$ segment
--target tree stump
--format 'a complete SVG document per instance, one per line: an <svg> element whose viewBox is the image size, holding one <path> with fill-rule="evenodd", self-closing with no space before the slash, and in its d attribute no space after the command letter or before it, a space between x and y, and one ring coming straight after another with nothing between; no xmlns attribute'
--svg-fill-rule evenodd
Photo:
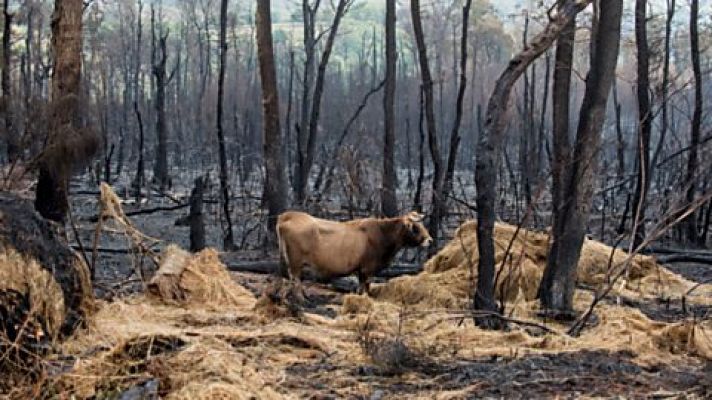
<svg viewBox="0 0 712 400"><path fill-rule="evenodd" d="M9 354L7 358L0 361L0 372L9 366L26 365L29 359L38 359L31 355L40 353L59 338L68 336L83 322L93 303L93 298L89 271L84 261L59 238L56 228L36 213L31 202L8 193L0 193L0 354Z"/></svg>
<svg viewBox="0 0 712 400"><path fill-rule="evenodd" d="M205 248L205 231L203 215L204 189L204 179L200 177L194 180L194 187L191 192L190 199L189 226L190 224L190 248L191 252L197 252Z"/></svg>

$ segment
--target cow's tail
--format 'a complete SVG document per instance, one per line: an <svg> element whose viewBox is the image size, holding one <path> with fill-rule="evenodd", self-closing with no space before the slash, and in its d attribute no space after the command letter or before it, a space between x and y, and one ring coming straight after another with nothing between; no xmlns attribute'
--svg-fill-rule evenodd
<svg viewBox="0 0 712 400"><path fill-rule="evenodd" d="M278 223L276 227L276 232L278 241L278 245L280 257L279 272L281 276L285 277L289 276L288 272L289 260L288 250L287 245L283 237L281 230L281 226Z"/></svg>

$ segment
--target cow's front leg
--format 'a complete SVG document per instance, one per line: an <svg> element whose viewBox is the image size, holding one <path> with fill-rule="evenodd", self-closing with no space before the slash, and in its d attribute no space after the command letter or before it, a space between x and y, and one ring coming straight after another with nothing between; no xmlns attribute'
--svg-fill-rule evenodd
<svg viewBox="0 0 712 400"><path fill-rule="evenodd" d="M358 294L363 296L364 292L366 295L370 295L369 291L370 287L370 285L369 278L367 274L363 273L363 271L359 271L358 277L359 279L359 283Z"/></svg>
<svg viewBox="0 0 712 400"><path fill-rule="evenodd" d="M306 297L305 291L301 279L302 276L303 266L297 266L299 267L290 268L289 273L290 277L291 289L297 301L301 304L305 303Z"/></svg>

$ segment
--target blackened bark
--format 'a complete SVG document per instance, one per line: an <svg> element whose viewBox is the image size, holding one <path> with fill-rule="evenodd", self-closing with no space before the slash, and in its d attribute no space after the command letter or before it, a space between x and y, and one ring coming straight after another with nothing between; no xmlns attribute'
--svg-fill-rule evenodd
<svg viewBox="0 0 712 400"><path fill-rule="evenodd" d="M302 0L303 32L303 42L305 54L304 67L302 73L302 97L300 123L297 126L297 161L294 173L294 187L295 199L297 203L302 203L306 195L305 191L308 183L308 176L304 176L304 171L306 167L307 158L309 114L311 102L311 97L316 59L315 53L316 49L315 24L315 19L321 0L316 0L314 4L310 5L309 0Z"/></svg>
<svg viewBox="0 0 712 400"><path fill-rule="evenodd" d="M57 0L52 18L52 52L54 56L52 95L53 111L50 118L50 129L43 159L40 165L35 201L35 208L44 218L63 223L68 210L68 182L74 160L69 159L62 151L68 144L68 132L72 132L75 136L80 136L78 131L82 128L79 107L79 100L81 89L82 18L83 0ZM94 151L87 151L85 155L88 160Z"/></svg>
<svg viewBox="0 0 712 400"><path fill-rule="evenodd" d="M386 69L384 99L384 129L383 166L381 204L383 214L387 217L395 217L398 213L398 208L396 192L397 184L397 178L395 164L395 106L396 72L396 0L386 0L385 38L386 46L386 59L385 63Z"/></svg>
<svg viewBox="0 0 712 400"><path fill-rule="evenodd" d="M144 154L144 134L142 116L139 108L140 94L141 94L140 87L141 54L142 42L142 35L143 29L142 22L143 4L142 0L138 0L137 18L134 67L133 74L133 103L134 113L136 117L138 126L138 157L136 174L132 185L136 192L136 197L140 197L141 188L145 182L144 163L143 152Z"/></svg>
<svg viewBox="0 0 712 400"><path fill-rule="evenodd" d="M586 82L584 97L580 111L576 140L570 165L563 174L564 183L561 208L554 210L558 223L552 232L553 247L557 249L549 254L547 268L548 279L543 279L539 294L543 308L554 311L556 316L571 317L573 313L573 297L576 284L576 272L590 212L603 125L608 98L615 75L620 43L620 33L623 4L622 0L601 0L599 30L595 38L594 55Z"/></svg>
<svg viewBox="0 0 712 400"><path fill-rule="evenodd" d="M26 3L27 11L27 15L26 28L27 32L25 40L24 67L22 69L23 73L24 97L24 101L27 108L29 106L33 91L32 79L33 71L32 65L34 40L34 32L35 6L30 2Z"/></svg>
<svg viewBox="0 0 712 400"><path fill-rule="evenodd" d="M341 20L351 4L351 0L339 0L335 12L334 18L319 62L312 101L308 129L306 140L306 151L305 155L302 159L300 175L301 177L300 183L302 187L298 188L297 198L302 201L306 198L307 194L309 178L316 154L317 134L321 102L324 88L326 71Z"/></svg>
<svg viewBox="0 0 712 400"><path fill-rule="evenodd" d="M205 230L203 214L204 188L204 180L202 176L194 180L194 186L191 192L190 199L189 224L190 226L190 252L197 252L205 248Z"/></svg>
<svg viewBox="0 0 712 400"><path fill-rule="evenodd" d="M626 145L622 127L622 107L618 100L618 93L616 80L613 81L613 101L615 112L616 143L616 159L617 157L616 175L619 182L624 178L625 172L625 151ZM624 219L627 212L627 210L624 214Z"/></svg>
<svg viewBox="0 0 712 400"><path fill-rule="evenodd" d="M145 182L144 148L144 129L142 116L139 107L138 102L134 99L134 110L137 120L139 135L137 169L132 185L135 192L136 199L140 198L141 194L141 189Z"/></svg>
<svg viewBox="0 0 712 400"><path fill-rule="evenodd" d="M530 83L529 74L526 69L523 75L523 107L520 124L521 128L519 151L520 184L527 207L531 202L531 178L529 162L529 153L531 130L531 125L529 124L532 104L530 102ZM522 34L522 47L526 48L528 45L527 41L528 37L529 23L530 18L528 13L525 9L525 15L524 26ZM517 219L519 219L519 195L516 196L517 208ZM535 65L533 62L532 73ZM515 179L512 179L514 185Z"/></svg>
<svg viewBox="0 0 712 400"><path fill-rule="evenodd" d="M418 176L416 182L416 187L413 201L415 210L422 212L422 190L425 172L424 146L425 140L425 133L423 124L424 122L424 97L422 85L419 91L419 120L418 124L419 142L418 150L419 148L418 161Z"/></svg>
<svg viewBox="0 0 712 400"><path fill-rule="evenodd" d="M637 59L637 80L636 89L638 105L638 139L637 144L638 164L636 188L633 199L633 220L634 232L633 247L637 248L642 242L645 236L645 217L647 198L650 185L650 143L652 127L652 115L650 102L649 63L649 54L646 23L647 11L647 0L636 0L635 9L635 28Z"/></svg>
<svg viewBox="0 0 712 400"><path fill-rule="evenodd" d="M291 128L292 120L292 113L294 93L293 85L294 87L295 63L295 54L290 44L289 61L289 70L287 110L286 111L284 131L284 158L287 166L293 165L292 158L292 154L290 150L290 146L292 142ZM288 181L293 183L294 175L291 169L287 171L288 177ZM236 42L235 46L237 46Z"/></svg>
<svg viewBox="0 0 712 400"><path fill-rule="evenodd" d="M8 8L9 0L5 0L3 8L4 24L3 29L2 52L2 75L1 79L2 93L2 101L4 109L4 129L6 137L7 154L9 162L14 162L20 155L20 149L17 136L13 125L12 102L13 98L12 87L10 80L11 56L11 33L14 14L9 13Z"/></svg>
<svg viewBox="0 0 712 400"><path fill-rule="evenodd" d="M472 0L466 0L463 10L462 21L462 31L460 45L459 83L456 104L456 114L450 138L450 144L443 191L443 195L445 199L452 190L458 150L461 137L459 132L461 124L464 105L464 101L467 84L467 61L468 55L467 51L469 22L469 17Z"/></svg>
<svg viewBox="0 0 712 400"><path fill-rule="evenodd" d="M667 15L665 29L665 38L664 51L663 70L661 96L661 124L659 137L654 152L652 160L650 165L653 169L652 173L656 167L666 138L669 126L668 99L669 95L670 67L670 56L672 33L672 25L675 13L676 4L675 0L667 0Z"/></svg>
<svg viewBox="0 0 712 400"><path fill-rule="evenodd" d="M264 192L264 202L268 209L268 227L273 233L276 223L277 216L287 208L287 197L286 176L282 156L279 111L278 89L274 59L271 16L270 11L271 7L270 0L258 0L256 12L256 33L260 73L262 89L263 117L263 155L266 173Z"/></svg>
<svg viewBox="0 0 712 400"><path fill-rule="evenodd" d="M165 99L166 87L169 81L166 70L167 55L166 44L168 32L159 35L157 46L154 50L154 62L152 66L152 70L155 82L156 98L155 97L156 125L157 143L156 154L154 164L154 175L153 179L159 186L162 191L170 186L170 179L168 171L167 142L167 133L165 107ZM153 7L151 10L151 16L152 22L155 17Z"/></svg>
<svg viewBox="0 0 712 400"><path fill-rule="evenodd" d="M428 226L428 230L435 240L437 244L433 248L437 247L439 228L441 219L444 212L444 200L442 197L442 192L444 173L442 158L439 147L434 110L433 85L429 64L420 11L420 0L411 0L411 16L416 43L421 76L422 86L424 95L425 117L427 132L428 144L433 165L432 200L432 210Z"/></svg>
<svg viewBox="0 0 712 400"><path fill-rule="evenodd" d="M548 49L574 17L591 1L578 2L566 1L552 18L544 30L533 39L529 46L514 57L500 76L496 83L488 104L484 128L478 139L476 165L476 182L478 215L477 238L480 257L478 265L478 277L473 306L477 310L498 312L494 296L494 275L495 253L493 239L493 232L496 215L495 207L496 199L498 160L506 124L506 111L509 98L513 85L531 63ZM495 318L481 317L476 319L476 323L487 328L495 328L499 326L499 320Z"/></svg>
<svg viewBox="0 0 712 400"><path fill-rule="evenodd" d="M690 10L690 47L693 72L695 83L695 93L693 117L691 124L691 130L690 151L687 163L687 168L685 177L686 195L686 199L689 204L694 201L696 192L695 175L699 163L698 159L700 138L700 132L703 102L702 95L702 78L700 65L698 24L699 14L699 0L692 0ZM687 240L691 242L698 242L698 231L696 221L696 214L693 213L687 217L685 223Z"/></svg>
<svg viewBox="0 0 712 400"><path fill-rule="evenodd" d="M220 32L219 36L220 56L220 61L218 81L217 118L217 134L219 151L220 184L221 188L223 212L225 217L226 225L223 234L223 248L226 250L232 250L235 246L234 242L233 231L230 208L230 200L228 178L228 172L225 139L223 128L224 94L225 69L227 49L226 33L227 25L227 12L228 0L221 0L220 17Z"/></svg>
<svg viewBox="0 0 712 400"><path fill-rule="evenodd" d="M553 126L552 145L553 149L552 172L552 210L553 218L552 225L555 230L562 230L561 223L565 221L561 217L565 205L564 201L565 171L570 167L572 150L569 135L570 107L570 89L572 70L576 22L574 18L562 31L557 42L554 73L552 118ZM553 280L559 266L556 263L560 249L560 243L553 240L549 252L549 257L539 289L538 296L545 303L550 303L548 297Z"/></svg>
<svg viewBox="0 0 712 400"><path fill-rule="evenodd" d="M551 58L549 52L545 56L545 71L543 99L538 130L538 135L535 147L535 155L536 157L533 163L533 168L536 174L537 181L543 179L544 167L544 149L546 141L546 129L545 125L549 95L549 84L551 77Z"/></svg>

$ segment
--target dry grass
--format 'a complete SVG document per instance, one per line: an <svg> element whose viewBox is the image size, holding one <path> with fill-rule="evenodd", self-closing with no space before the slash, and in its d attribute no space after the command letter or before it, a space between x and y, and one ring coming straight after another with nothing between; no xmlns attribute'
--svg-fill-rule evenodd
<svg viewBox="0 0 712 400"><path fill-rule="evenodd" d="M296 378L288 376L295 366L330 366L325 393L338 397L368 396L374 390L368 382L354 376L353 371L370 364L403 383L415 383L424 378L414 371L425 362L447 364L456 359L475 359L487 356L521 357L525 355L597 350L631 353L635 362L642 365L698 363L712 359L712 326L711 321L666 323L651 320L637 309L606 302L597 310L598 323L576 338L554 333L533 335L526 329L515 326L507 332L479 330L463 314L474 277L469 266L477 260L473 224L466 223L456 239L426 265L426 271L416 276L399 278L374 288L374 298L346 295L341 306L332 306L337 317L329 318L307 312L296 314L280 301L279 288L259 299L233 280L212 249L193 255L171 246L161 258L163 264L150 293L103 304L87 326L61 345L61 353L71 358L66 371L49 377L42 387L47 396L72 394L79 398L108 396L152 379L159 379L159 394L168 398L184 399L259 398L298 398L318 395L313 389L287 384ZM508 284L499 289L511 303L509 308L515 317L536 320L537 304L532 295L543 267L547 235L523 230L513 247L512 260L505 262L501 283L509 273ZM616 295L640 299L663 295L675 298L693 284L659 266L650 258L638 257ZM587 240L582 259L580 280L594 286L604 283L611 248ZM513 234L513 227L498 225L496 232L499 262ZM709 304L712 287L704 285L687 303ZM465 396L461 391L443 392L430 388L418 392L418 396ZM593 297L583 290L576 294L576 305L582 309ZM538 320L563 333L563 326ZM626 255L616 252L614 261Z"/></svg>

